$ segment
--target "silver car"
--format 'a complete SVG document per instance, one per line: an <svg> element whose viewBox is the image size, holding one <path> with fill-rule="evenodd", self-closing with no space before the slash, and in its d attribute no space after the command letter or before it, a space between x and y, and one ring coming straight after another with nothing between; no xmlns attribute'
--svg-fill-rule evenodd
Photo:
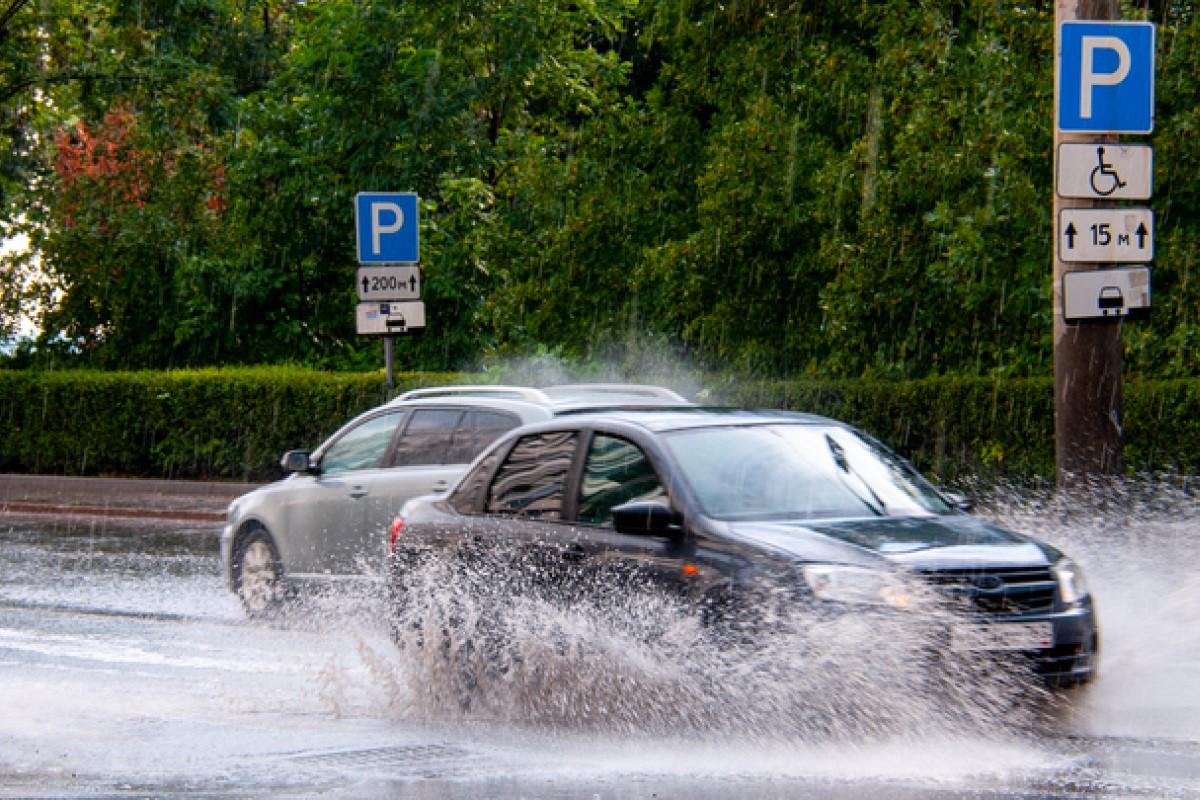
<svg viewBox="0 0 1200 800"><path fill-rule="evenodd" d="M409 392L348 422L312 453L288 451L281 462L289 477L236 498L230 505L219 545L225 575L249 615L258 617L273 612L291 591L310 585L381 575L389 520L411 497L448 491L480 452L509 429L564 413L650 405L687 405L687 399L665 388L627 384L577 384L538 389L506 386L467 386L423 389Z"/></svg>

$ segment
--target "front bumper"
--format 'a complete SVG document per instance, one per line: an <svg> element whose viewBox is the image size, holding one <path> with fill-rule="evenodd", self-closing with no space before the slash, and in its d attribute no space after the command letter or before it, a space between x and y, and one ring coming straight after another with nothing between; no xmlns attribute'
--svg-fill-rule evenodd
<svg viewBox="0 0 1200 800"><path fill-rule="evenodd" d="M982 616L971 621L987 624L1050 622L1053 632L1052 647L1016 652L1019 656L1028 659L1037 675L1050 687L1059 688L1089 682L1097 672L1099 652L1099 634L1090 597L1064 610L1035 614Z"/></svg>

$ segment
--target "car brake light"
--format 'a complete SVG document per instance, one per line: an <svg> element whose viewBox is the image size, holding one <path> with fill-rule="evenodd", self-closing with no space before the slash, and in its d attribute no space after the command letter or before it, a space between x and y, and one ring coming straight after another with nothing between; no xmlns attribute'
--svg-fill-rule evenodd
<svg viewBox="0 0 1200 800"><path fill-rule="evenodd" d="M394 552L397 540L399 536L405 527L405 523L402 517L396 516L392 522L389 531L389 552Z"/></svg>

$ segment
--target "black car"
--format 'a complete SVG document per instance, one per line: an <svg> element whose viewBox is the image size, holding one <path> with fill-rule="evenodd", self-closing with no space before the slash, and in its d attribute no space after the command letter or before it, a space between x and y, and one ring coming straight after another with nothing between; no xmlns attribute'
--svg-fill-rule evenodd
<svg viewBox="0 0 1200 800"><path fill-rule="evenodd" d="M972 516L919 475L910 464L855 428L817 415L688 407L572 416L526 426L506 434L477 460L450 494L409 500L390 529L390 582L394 601L404 603L411 570L431 557L443 564L484 557L524 565L527 579L562 590L638 576L708 609L743 607L767 585L783 583L812 607L901 614L924 594L961 611L946 632L946 649L1020 653L1052 687L1087 682L1095 669L1099 641L1092 601L1079 568L1055 548Z"/></svg>

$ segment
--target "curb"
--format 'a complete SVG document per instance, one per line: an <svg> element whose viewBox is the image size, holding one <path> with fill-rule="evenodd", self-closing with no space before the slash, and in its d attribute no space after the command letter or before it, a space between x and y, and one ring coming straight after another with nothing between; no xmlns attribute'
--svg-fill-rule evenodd
<svg viewBox="0 0 1200 800"><path fill-rule="evenodd" d="M135 518L217 523L224 521L226 508L233 499L260 486L250 483L158 480L149 479L9 474L0 474L0 514Z"/></svg>
<svg viewBox="0 0 1200 800"><path fill-rule="evenodd" d="M6 502L0 505L0 514L22 514L97 517L165 519L187 521L222 522L226 516L220 512L192 511L173 509L147 509L100 507L76 505L53 505L17 502Z"/></svg>

